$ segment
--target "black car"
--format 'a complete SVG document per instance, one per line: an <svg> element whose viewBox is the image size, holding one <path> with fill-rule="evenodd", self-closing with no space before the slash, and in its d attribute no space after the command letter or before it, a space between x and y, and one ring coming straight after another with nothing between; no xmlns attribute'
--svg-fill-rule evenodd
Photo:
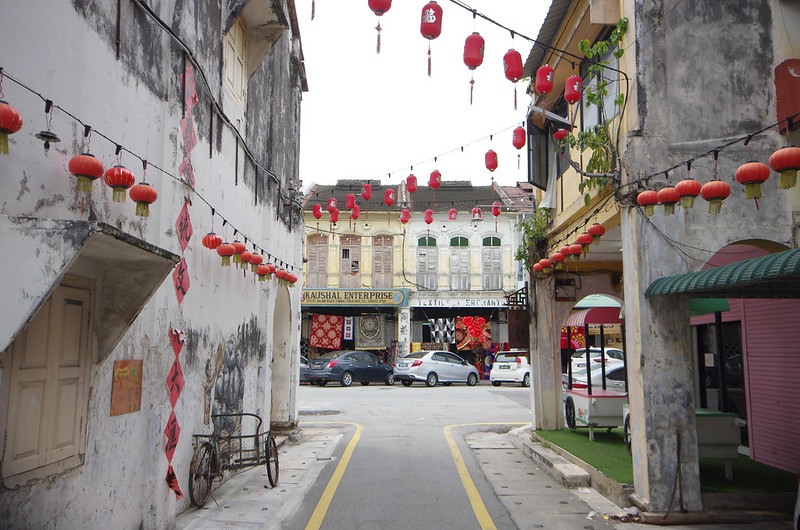
<svg viewBox="0 0 800 530"><path fill-rule="evenodd" d="M371 382L382 382L388 385L394 385L394 376L392 366L382 361L374 355L366 351L344 350L336 350L309 361L306 377L312 383L323 386L332 381L338 381L342 386L349 387L354 382L359 382L363 385L367 385Z"/></svg>

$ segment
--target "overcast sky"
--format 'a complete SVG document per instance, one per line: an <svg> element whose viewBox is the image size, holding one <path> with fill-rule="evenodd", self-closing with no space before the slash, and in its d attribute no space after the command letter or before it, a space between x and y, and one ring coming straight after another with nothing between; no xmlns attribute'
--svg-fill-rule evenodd
<svg viewBox="0 0 800 530"><path fill-rule="evenodd" d="M420 35L421 11L427 0L395 0L390 10L381 17L381 54L376 54L377 16L369 9L367 0L316 0L315 19L311 20L311 0L296 0L309 89L303 96L301 131L300 176L305 186L315 183L332 184L341 179L378 179L395 185L408 176L412 168L420 184L426 184L432 170L439 169L443 180L470 180L476 185L490 185L491 173L485 168L484 155L489 148L498 152L499 166L493 177L504 186L526 180L524 149L518 152L511 144L513 127L522 125L529 101L523 80L517 83L518 110L514 109L514 84L505 78L502 57L512 47L521 53L524 64L533 44L517 36L512 43L511 33L472 14L449 0L437 0L443 11L442 34L432 42L432 76L427 75L428 40ZM533 39L537 36L550 4L548 0L470 0L463 3L498 22ZM475 30L486 40L484 62L476 69L473 102L470 106L470 71L463 61L464 41ZM517 165L517 153L523 154L519 170Z"/></svg>

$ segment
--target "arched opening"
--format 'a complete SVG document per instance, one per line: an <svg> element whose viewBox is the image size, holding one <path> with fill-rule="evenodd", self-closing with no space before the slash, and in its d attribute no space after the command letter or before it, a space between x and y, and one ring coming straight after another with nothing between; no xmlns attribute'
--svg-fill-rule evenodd
<svg viewBox="0 0 800 530"><path fill-rule="evenodd" d="M295 421L291 416L292 409L291 405L294 401L297 383L291 370L292 362L291 349L291 300L287 287L280 287L277 293L273 313L272 354L269 360L268 372L271 376L270 429L277 431L288 431L293 428Z"/></svg>

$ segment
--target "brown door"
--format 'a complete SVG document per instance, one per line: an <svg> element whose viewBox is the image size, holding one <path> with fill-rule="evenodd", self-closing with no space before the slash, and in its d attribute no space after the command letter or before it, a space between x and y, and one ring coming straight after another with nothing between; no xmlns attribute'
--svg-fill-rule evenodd
<svg viewBox="0 0 800 530"><path fill-rule="evenodd" d="M356 289L361 287L360 271L361 263L361 250L360 237L356 236L341 236L340 241L340 287L345 288Z"/></svg>
<svg viewBox="0 0 800 530"><path fill-rule="evenodd" d="M308 260L307 287L312 288L327 288L327 279L328 269L327 265L328 249L328 236L315 234L308 237Z"/></svg>
<svg viewBox="0 0 800 530"><path fill-rule="evenodd" d="M373 250L372 254L373 262L373 288L389 288L393 287L393 268L392 264L393 252L393 236L377 236L373 238Z"/></svg>

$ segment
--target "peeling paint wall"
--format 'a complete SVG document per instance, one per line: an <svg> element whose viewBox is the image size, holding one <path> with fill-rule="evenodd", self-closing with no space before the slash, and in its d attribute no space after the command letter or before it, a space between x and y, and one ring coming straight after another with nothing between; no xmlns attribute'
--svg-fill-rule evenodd
<svg viewBox="0 0 800 530"><path fill-rule="evenodd" d="M0 349L8 346L73 263L82 238L73 234L75 221L98 221L186 259L190 287L180 305L169 274L107 357L91 361L85 430L86 448L81 465L16 485L12 479L0 481L0 520L8 527L51 527L165 528L173 526L176 515L188 507L188 475L193 433L209 434L215 426L203 422L207 395L212 413L235 410L260 414L267 428L275 410L287 424L296 421L295 391L299 340L299 288L279 288L275 280L260 283L250 271L220 266L220 256L202 246L201 238L212 229L227 239L233 239L233 225L276 259L297 267L293 272L301 278L303 224L298 206L292 202L292 187L297 187L300 98L299 72L293 67L291 31L286 29L248 80L248 104L244 111L235 108L222 83L224 28L248 2L217 1L105 2L90 0L8 5L0 19L0 46L4 71L93 127L90 151L108 167L115 163L115 146L98 133L102 133L148 161L146 174L139 159L123 150L120 161L141 181L143 177L159 191L148 218L134 216L135 204L113 202L106 184L95 180L91 195L79 191L67 168L70 158L86 149L83 126L57 108L52 114L52 129L62 139L45 154L34 134L47 128L42 99L7 79L3 83L4 98L23 114L23 130L9 137L10 155L0 157L0 172L7 184L0 191L0 246L17 250L2 257L4 303L0 307ZM176 176L185 155L180 121L184 112L182 74L188 62L185 51L143 10L148 4L171 31L179 35L200 65L193 69L199 103L192 110L198 142L191 154L197 191L210 205L158 168ZM172 465L186 498L178 500L165 481L168 465L164 452L164 430L172 410L165 382L175 356L168 336L170 326L184 330L186 342L179 356L186 384L174 408L181 430ZM114 360L143 359L142 410L113 417L109 415ZM10 349L0 354L0 425L5 439L11 356ZM231 130L211 108L213 98L225 113L239 119L240 131L256 160L271 172L256 169ZM175 224L186 197L192 200L189 211L194 232L185 251L181 249ZM96 308L93 347L102 341L104 313ZM223 352L217 374L207 374L221 345ZM285 342L280 359L273 357L275 334ZM94 284L98 300L112 275ZM288 13L286 2L272 2L270 7ZM83 260L81 270L91 269L92 260ZM103 267L103 256L96 256L98 270Z"/></svg>

